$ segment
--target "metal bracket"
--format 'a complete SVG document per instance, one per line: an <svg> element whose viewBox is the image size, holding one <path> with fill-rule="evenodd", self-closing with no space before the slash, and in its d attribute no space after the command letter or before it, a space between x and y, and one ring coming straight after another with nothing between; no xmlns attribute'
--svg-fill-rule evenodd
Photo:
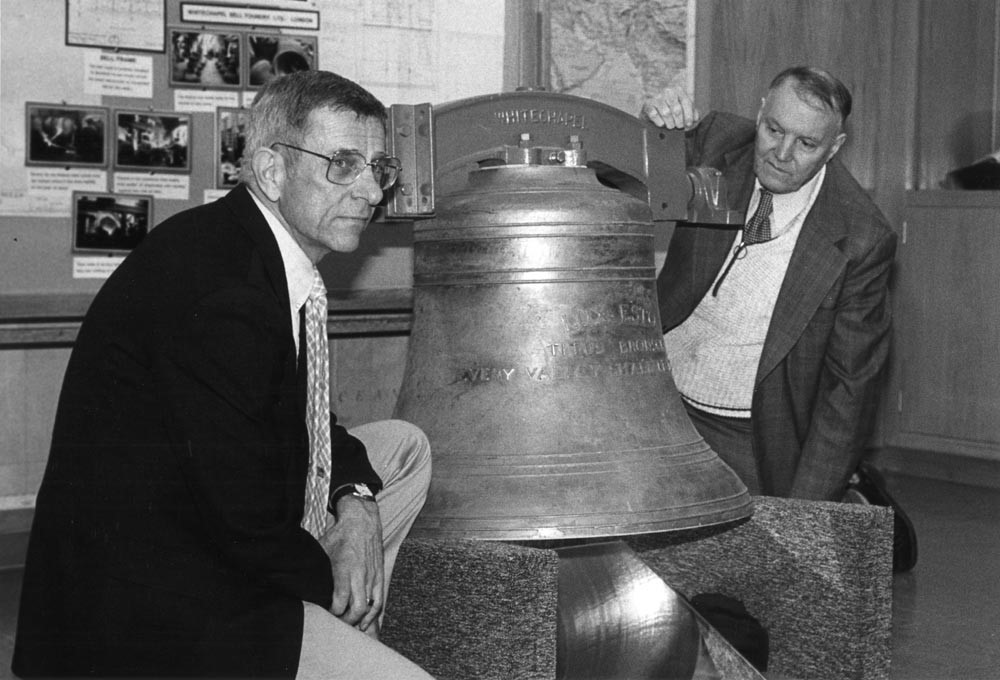
<svg viewBox="0 0 1000 680"><path fill-rule="evenodd" d="M399 177L386 207L386 219L410 219L433 216L435 208L434 177L434 131L432 106L428 103L413 105L395 104L390 107L387 140L387 153L400 159L402 166Z"/></svg>

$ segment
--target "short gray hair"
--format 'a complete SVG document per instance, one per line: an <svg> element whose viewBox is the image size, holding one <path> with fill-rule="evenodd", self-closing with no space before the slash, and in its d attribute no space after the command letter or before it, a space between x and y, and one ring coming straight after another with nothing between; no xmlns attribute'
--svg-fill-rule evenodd
<svg viewBox="0 0 1000 680"><path fill-rule="evenodd" d="M387 121L386 107L367 90L353 81L328 71L306 70L277 77L268 82L257 94L250 109L243 159L242 173L244 180L248 180L251 174L250 159L259 148L267 148L278 142L301 145L308 131L309 119L313 111L326 108L332 111L352 111L360 118L378 119L385 128Z"/></svg>
<svg viewBox="0 0 1000 680"><path fill-rule="evenodd" d="M806 66L795 66L786 69L779 73L772 81L769 87L769 91L773 90L788 80L794 80L793 89L800 95L809 95L817 99L834 112L840 115L842 128L845 124L852 109L852 97L850 91L841 81L825 70L816 67Z"/></svg>

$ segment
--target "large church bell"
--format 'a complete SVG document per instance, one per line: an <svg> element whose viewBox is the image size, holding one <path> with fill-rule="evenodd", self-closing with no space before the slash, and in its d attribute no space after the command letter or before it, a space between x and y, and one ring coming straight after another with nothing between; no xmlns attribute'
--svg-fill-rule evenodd
<svg viewBox="0 0 1000 680"><path fill-rule="evenodd" d="M663 345L655 285L654 222L678 220L737 222L739 217L728 211L717 172L684 167L683 133L663 131L611 107L589 100L551 93L515 92L463 100L438 107L392 107L389 152L401 157L406 168L389 209L390 217L434 215L414 222L414 317L407 365L395 415L423 428L433 447L433 475L428 500L412 531L420 536L512 540L573 539L680 530L727 523L747 517L752 507L745 486L705 443L687 417L670 373Z"/></svg>

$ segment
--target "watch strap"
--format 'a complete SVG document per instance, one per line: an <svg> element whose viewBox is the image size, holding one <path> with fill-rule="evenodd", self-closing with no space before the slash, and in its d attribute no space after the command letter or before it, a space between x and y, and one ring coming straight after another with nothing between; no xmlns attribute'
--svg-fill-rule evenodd
<svg viewBox="0 0 1000 680"><path fill-rule="evenodd" d="M336 517L336 505L340 498L349 495L366 501L375 502L375 495L367 485L363 483L350 483L341 485L332 491L329 498L328 511Z"/></svg>

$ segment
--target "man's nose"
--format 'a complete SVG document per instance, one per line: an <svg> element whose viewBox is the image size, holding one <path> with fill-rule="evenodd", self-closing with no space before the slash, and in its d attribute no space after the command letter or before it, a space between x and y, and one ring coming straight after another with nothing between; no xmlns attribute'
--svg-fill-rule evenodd
<svg viewBox="0 0 1000 680"><path fill-rule="evenodd" d="M374 169L368 166L355 182L353 186L355 195L367 201L370 205L375 206L382 200L383 193L374 175Z"/></svg>
<svg viewBox="0 0 1000 680"><path fill-rule="evenodd" d="M778 143L775 148L775 154L779 161L788 161L792 160L792 155L794 140L784 136Z"/></svg>

